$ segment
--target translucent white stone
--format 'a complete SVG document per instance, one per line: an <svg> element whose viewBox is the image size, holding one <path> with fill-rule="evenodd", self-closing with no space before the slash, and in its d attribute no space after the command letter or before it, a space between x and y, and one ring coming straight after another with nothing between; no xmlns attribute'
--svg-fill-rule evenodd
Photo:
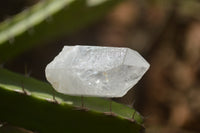
<svg viewBox="0 0 200 133"><path fill-rule="evenodd" d="M45 72L47 79L57 91L65 94L74 95L99 96L97 97L120 97L126 94L128 90L132 88L141 78L148 69L150 65L145 60L139 53L135 51L128 48L116 47L111 47L89 46L64 46L63 50L59 54L59 55L55 57L53 61L47 65Z"/></svg>

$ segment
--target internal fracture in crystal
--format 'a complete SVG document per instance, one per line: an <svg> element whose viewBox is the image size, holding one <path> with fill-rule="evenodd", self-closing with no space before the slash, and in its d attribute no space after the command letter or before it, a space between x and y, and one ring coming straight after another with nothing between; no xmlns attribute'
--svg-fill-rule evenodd
<svg viewBox="0 0 200 133"><path fill-rule="evenodd" d="M111 47L89 46L80 46L64 46L63 50L55 57L53 61L48 64L45 71L46 77L47 79L57 91L65 94L74 95L81 95L103 97L121 97L127 93L141 78L148 69L150 65L139 53L135 51L128 48L116 47Z"/></svg>

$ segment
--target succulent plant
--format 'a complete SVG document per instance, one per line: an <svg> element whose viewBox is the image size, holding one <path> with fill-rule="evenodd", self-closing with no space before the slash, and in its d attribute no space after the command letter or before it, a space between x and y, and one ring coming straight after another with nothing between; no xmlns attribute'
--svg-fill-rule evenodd
<svg viewBox="0 0 200 133"><path fill-rule="evenodd" d="M135 110L124 105L112 101L112 111L110 107L111 103L111 100L93 97L86 97L70 96L55 92L53 88L47 83L25 76L11 72L3 68L0 68L0 121L9 124L27 129L31 131L42 133L53 133L57 132L61 133L68 132L88 132L86 133L95 132L125 132L138 133L144 131L142 116ZM0 63L2 63L17 56L25 51L42 43L44 44L58 37L69 34L89 25L99 19L115 5L122 0L45 0L25 10L19 14L5 21L0 24ZM0 132L2 132L1 128L0 126Z"/></svg>

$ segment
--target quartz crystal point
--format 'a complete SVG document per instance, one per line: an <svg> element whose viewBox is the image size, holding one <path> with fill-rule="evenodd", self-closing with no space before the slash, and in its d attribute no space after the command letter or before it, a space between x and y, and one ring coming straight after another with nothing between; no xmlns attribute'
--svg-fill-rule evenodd
<svg viewBox="0 0 200 133"><path fill-rule="evenodd" d="M121 97L127 93L127 91L131 89L141 78L148 69L150 65L139 53L135 51L128 48L116 47L111 47L89 46L64 46L61 52L55 57L53 61L49 63L46 67L45 73L47 79L57 91L65 94L74 95L81 95L103 97Z"/></svg>

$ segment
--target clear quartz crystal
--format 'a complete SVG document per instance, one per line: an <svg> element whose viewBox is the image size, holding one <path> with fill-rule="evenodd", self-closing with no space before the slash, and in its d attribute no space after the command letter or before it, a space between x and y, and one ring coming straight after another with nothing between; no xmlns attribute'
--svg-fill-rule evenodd
<svg viewBox="0 0 200 133"><path fill-rule="evenodd" d="M89 46L80 46L64 46L63 50L59 54L59 55L55 57L53 61L48 64L45 71L46 77L47 79L57 91L65 94L74 95L99 96L97 97L121 97L127 93L127 91L131 89L141 78L148 69L150 65L144 59L139 53L135 51L128 48L116 47L111 47Z"/></svg>

